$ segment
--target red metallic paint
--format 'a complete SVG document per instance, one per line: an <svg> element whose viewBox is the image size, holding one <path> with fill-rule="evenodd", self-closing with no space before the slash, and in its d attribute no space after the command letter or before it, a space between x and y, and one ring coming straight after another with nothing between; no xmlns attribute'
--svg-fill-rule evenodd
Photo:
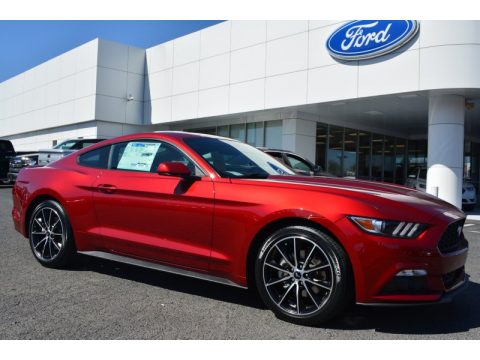
<svg viewBox="0 0 480 360"><path fill-rule="evenodd" d="M437 301L446 293L440 276L465 264L467 251L445 256L440 254L437 248L439 238L449 223L466 216L455 207L436 198L409 188L381 183L333 178L289 176L271 176L267 179L223 179L199 156L184 143L183 138L200 135L184 133L165 132L130 135L108 140L84 149L42 168L27 168L21 171L13 190L13 205L12 216L16 229L26 236L27 212L40 197L52 197L63 205L72 225L77 249L83 251L108 251L224 277L242 286L247 286L248 254L257 235L266 227L279 221L303 221L327 231L343 246L351 262L355 283L356 301L363 303ZM78 156L95 148L118 142L146 138L163 140L179 148L196 162L206 175L188 183L180 177L128 171L94 169L77 165ZM348 219L348 215L425 223L429 227L416 239L400 239L371 235L362 231ZM428 294L419 295L380 296L380 290L398 271L413 268L428 269Z"/></svg>

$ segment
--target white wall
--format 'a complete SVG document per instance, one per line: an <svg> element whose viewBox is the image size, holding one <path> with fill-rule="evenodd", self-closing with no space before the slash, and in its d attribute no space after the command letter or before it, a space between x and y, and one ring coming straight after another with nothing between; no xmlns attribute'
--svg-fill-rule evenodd
<svg viewBox="0 0 480 360"><path fill-rule="evenodd" d="M97 59L98 41L94 40L85 44L35 67L0 84L0 136L14 134L94 120L97 67Z"/></svg>
<svg viewBox="0 0 480 360"><path fill-rule="evenodd" d="M72 139L81 137L86 138L93 138L97 137L97 127L95 122L85 122L85 123L63 126L58 127L54 129L41 130L37 131L32 131L9 137L13 144L16 151L36 151L40 149L51 148L55 139L59 143L68 139Z"/></svg>
<svg viewBox="0 0 480 360"><path fill-rule="evenodd" d="M377 59L340 63L331 57L325 47L325 43L330 34L341 25L343 21L228 21L151 48L146 50L147 68L146 98L152 102L145 104L145 121L155 124L190 119L291 106L424 90L480 88L480 72L477 64L480 57L480 21L422 21L419 35L408 44L396 52Z"/></svg>
<svg viewBox="0 0 480 360"><path fill-rule="evenodd" d="M99 120L129 124L142 124L143 120L144 68L145 70L145 50L105 40L99 39L98 52L98 63L96 84L97 92L95 107L95 119ZM129 95L133 96L134 100L126 101Z"/></svg>
<svg viewBox="0 0 480 360"><path fill-rule="evenodd" d="M130 134L142 132L146 132L151 131L148 126L140 125L124 124L109 122L97 121L97 136L100 138L110 138Z"/></svg>
<svg viewBox="0 0 480 360"><path fill-rule="evenodd" d="M108 41L96 39L37 66L0 84L0 136L5 136L49 128L53 128L96 120L138 125L143 123L143 109L145 50ZM127 101L129 95L133 96L135 100Z"/></svg>

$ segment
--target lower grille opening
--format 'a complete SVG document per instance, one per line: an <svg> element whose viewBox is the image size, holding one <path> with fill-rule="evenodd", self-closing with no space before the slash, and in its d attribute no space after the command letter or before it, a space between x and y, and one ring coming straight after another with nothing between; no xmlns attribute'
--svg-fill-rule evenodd
<svg viewBox="0 0 480 360"><path fill-rule="evenodd" d="M414 295L425 294L427 291L427 276L397 276L390 280L387 284L381 291L381 295Z"/></svg>
<svg viewBox="0 0 480 360"><path fill-rule="evenodd" d="M443 275L442 280L444 284L444 286L447 291L453 288L457 285L463 282L465 278L465 270L463 266L462 267L458 269Z"/></svg>
<svg viewBox="0 0 480 360"><path fill-rule="evenodd" d="M451 253L468 247L468 243L465 238L462 230L464 225L465 219L462 219L451 224L447 227L439 241L438 246L439 251L443 254Z"/></svg>

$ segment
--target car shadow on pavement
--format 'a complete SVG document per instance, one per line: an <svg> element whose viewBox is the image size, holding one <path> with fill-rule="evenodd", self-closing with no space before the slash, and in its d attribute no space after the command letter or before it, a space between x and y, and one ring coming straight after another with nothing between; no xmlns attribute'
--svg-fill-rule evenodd
<svg viewBox="0 0 480 360"><path fill-rule="evenodd" d="M354 306L342 316L331 322L326 327L340 330L373 329L378 332L396 334L428 335L461 333L480 326L480 307L478 301L480 297L480 284L470 281L468 288L454 299L452 303L445 304L404 307L376 307Z"/></svg>
<svg viewBox="0 0 480 360"><path fill-rule="evenodd" d="M452 303L440 305L432 305L405 307L382 307L352 306L341 316L318 327L340 330L368 330L373 329L377 332L396 334L427 335L459 333L480 327L480 306L477 301L480 297L480 284L470 281L468 288L456 298ZM263 310L267 310L258 295L251 291L210 282L138 267L113 261L94 258L83 255L79 255L75 265L69 270L78 271L93 271L103 274L146 284L174 291L231 303Z"/></svg>
<svg viewBox="0 0 480 360"><path fill-rule="evenodd" d="M214 300L223 301L259 309L266 309L258 296L251 291L243 289L211 282L168 273L144 268L103 259L78 254L75 265L68 270L81 271L94 271L103 274L133 281L144 283L149 285L184 293L200 296Z"/></svg>

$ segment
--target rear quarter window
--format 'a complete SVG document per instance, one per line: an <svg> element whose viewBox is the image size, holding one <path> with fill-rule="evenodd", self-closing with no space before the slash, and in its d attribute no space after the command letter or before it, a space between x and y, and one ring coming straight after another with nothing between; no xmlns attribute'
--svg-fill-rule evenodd
<svg viewBox="0 0 480 360"><path fill-rule="evenodd" d="M78 158L78 164L84 166L94 168L100 168L104 169L108 168L108 162L110 150L110 146L106 146L81 154Z"/></svg>

